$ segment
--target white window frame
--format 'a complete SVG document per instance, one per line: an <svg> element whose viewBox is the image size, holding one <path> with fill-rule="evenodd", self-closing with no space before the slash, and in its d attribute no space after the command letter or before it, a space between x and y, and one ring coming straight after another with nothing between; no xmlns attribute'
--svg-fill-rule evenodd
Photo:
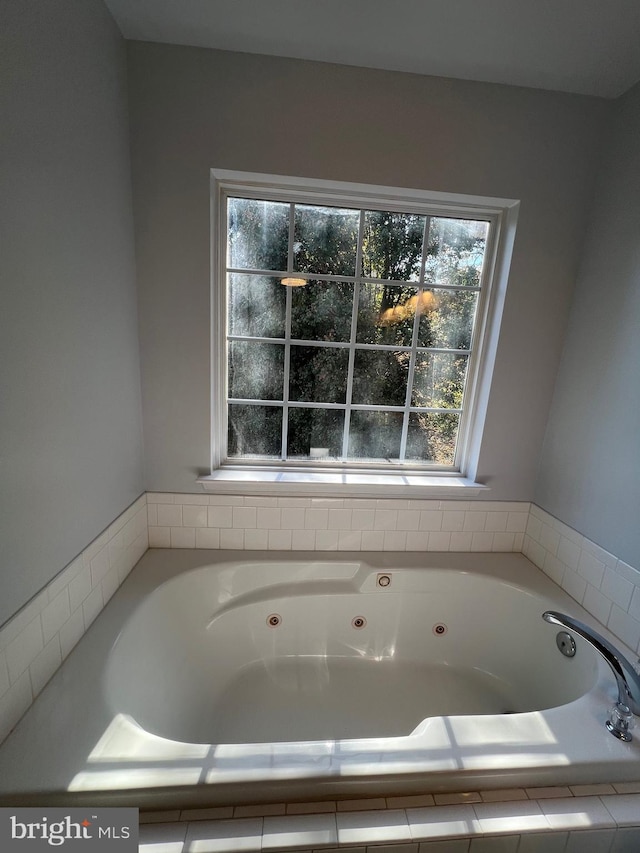
<svg viewBox="0 0 640 853"><path fill-rule="evenodd" d="M409 497L475 495L485 488L476 478L482 437L519 208L518 200L453 194L410 189L212 169L211 174L211 447L212 451L211 474L197 478L206 491L226 493L303 496L362 496ZM252 197L293 202L374 209L394 209L426 215L486 219L491 222L490 235L485 251L482 291L479 300L471 355L466 381L464 406L465 414L458 439L455 470L434 469L416 464L383 467L372 463L339 463L329 466L297 465L284 461L280 463L226 460L227 412L226 396L227 370L227 307L226 260L222 247L226 246L226 196Z"/></svg>

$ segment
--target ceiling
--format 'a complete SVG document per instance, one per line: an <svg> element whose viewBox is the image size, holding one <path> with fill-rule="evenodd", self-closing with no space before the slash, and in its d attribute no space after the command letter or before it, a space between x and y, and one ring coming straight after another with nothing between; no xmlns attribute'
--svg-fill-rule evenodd
<svg viewBox="0 0 640 853"><path fill-rule="evenodd" d="M239 51L554 90L615 98L640 80L640 0L105 0L126 39L131 39Z"/></svg>

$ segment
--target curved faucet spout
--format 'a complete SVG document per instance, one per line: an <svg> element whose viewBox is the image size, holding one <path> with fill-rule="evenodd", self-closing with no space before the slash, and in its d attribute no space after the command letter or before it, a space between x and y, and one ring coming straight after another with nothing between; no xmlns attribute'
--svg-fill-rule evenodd
<svg viewBox="0 0 640 853"><path fill-rule="evenodd" d="M640 676L625 656L612 644L598 633L583 623L565 614L554 611L546 611L543 615L543 619L550 623L559 625L576 633L588 642L604 659L608 663L614 674L618 689L618 704L625 706L635 715L640 715Z"/></svg>

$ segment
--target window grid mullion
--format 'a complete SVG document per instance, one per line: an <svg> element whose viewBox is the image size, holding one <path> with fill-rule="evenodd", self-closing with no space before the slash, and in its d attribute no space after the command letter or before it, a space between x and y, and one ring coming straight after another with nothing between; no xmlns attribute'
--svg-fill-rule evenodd
<svg viewBox="0 0 640 853"><path fill-rule="evenodd" d="M335 410L346 410L347 406L345 403L333 403L298 401L289 401L288 408L305 408ZM349 409L357 411L404 412L406 407L376 404L351 404ZM249 398L229 398L228 403L238 405L270 406L275 408L282 407L283 403L279 400L265 400ZM444 408L411 406L407 409L413 413L428 413L461 414L463 410L459 408Z"/></svg>
<svg viewBox="0 0 640 853"><path fill-rule="evenodd" d="M417 288L421 280L403 280L381 279L362 276L351 276L322 273L308 273L290 269L286 272L281 270L270 270L246 268L234 268L228 267L227 274L236 274L282 278L284 275L295 274L296 278L304 279L308 281L315 280L351 283L357 282L378 285L404 287L413 286ZM428 289L471 292L481 292L481 286L470 285L458 286L435 282L429 282Z"/></svg>
<svg viewBox="0 0 640 853"><path fill-rule="evenodd" d="M343 430L342 453L341 460L346 460L348 456L348 449L351 413L356 340L360 290L359 277L361 271L363 247L365 212L361 209L359 224L358 241L356 254L354 287L352 305L351 330L350 338L345 403L346 403Z"/></svg>
<svg viewBox="0 0 640 853"><path fill-rule="evenodd" d="M410 409L415 369L420 319L421 314L419 310L420 300L424 287L424 277L426 258L431 222L431 217L426 215L423 236L423 243L420 267L419 285L417 292L416 308L412 332L411 352L407 376L407 384L399 456L401 462L405 461L408 432Z"/></svg>
<svg viewBox="0 0 640 853"><path fill-rule="evenodd" d="M287 458L288 432L289 390L291 343L292 306L292 292L290 287L286 287L285 306L285 341L283 379L282 431L281 436L281 457L284 462ZM288 272L293 271L294 220L295 214L295 207L292 202L289 207L288 259Z"/></svg>

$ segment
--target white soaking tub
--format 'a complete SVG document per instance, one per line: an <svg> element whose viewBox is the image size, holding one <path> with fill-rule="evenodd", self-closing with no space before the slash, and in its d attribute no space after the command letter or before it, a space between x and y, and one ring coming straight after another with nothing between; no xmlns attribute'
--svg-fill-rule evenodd
<svg viewBox="0 0 640 853"><path fill-rule="evenodd" d="M612 737L603 725L617 692L610 669L588 643L577 637L577 655L567 659L555 644L559 629L541 619L545 609L565 611L588 623L590 617L520 554L300 554L149 550L0 750L0 804L81 803L168 807L464 790L640 779L638 739L627 745Z"/></svg>

